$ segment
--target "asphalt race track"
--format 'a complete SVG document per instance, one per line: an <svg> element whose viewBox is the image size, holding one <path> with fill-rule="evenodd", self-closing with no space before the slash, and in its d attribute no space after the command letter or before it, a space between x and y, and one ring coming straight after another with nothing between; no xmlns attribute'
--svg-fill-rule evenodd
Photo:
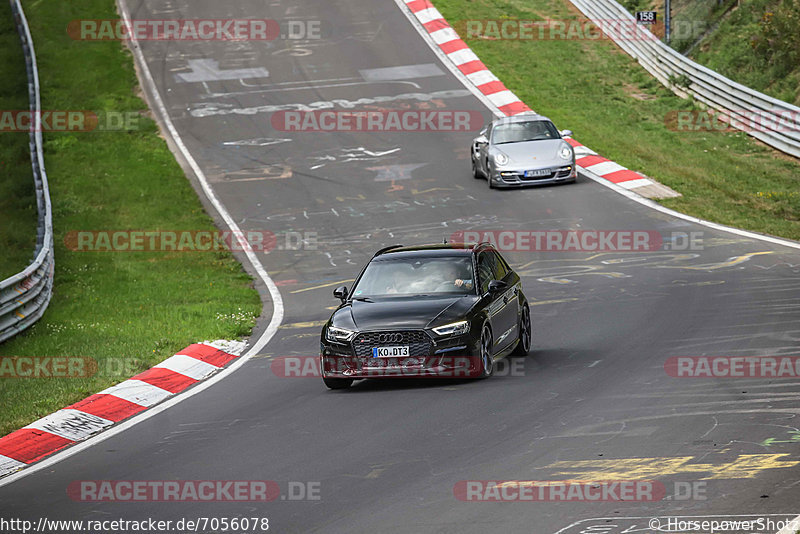
<svg viewBox="0 0 800 534"><path fill-rule="evenodd" d="M674 378L665 371L665 361L672 356L775 356L800 355L800 251L697 226L652 210L582 177L573 185L498 192L470 176L468 145L475 132L281 132L271 126L273 111L326 102L334 109L426 107L430 109L480 111L487 122L493 115L441 63L392 0L253 1L130 0L131 18L263 18L320 22L322 39L233 42L142 42L143 52L173 122L224 205L243 230L274 231L279 247L258 256L281 291L286 311L281 329L260 355L211 388L88 449L0 489L0 504L6 515L31 519L178 519L197 517L268 517L272 531L365 533L490 532L548 534L578 531L593 520L615 533L636 524L642 533L649 517L748 514L800 514L797 484L800 468L797 450L798 378ZM377 249L388 244L438 242L459 230L642 230L672 236L699 231L691 251L666 239L666 248L646 253L504 252L524 280L534 324L533 348L528 358L511 360L499 375L484 381L405 380L357 382L350 391L328 391L318 377L284 378L270 364L280 356L317 356L320 325L337 303L330 291L351 279ZM75 502L65 492L74 480L274 480L287 498L267 503ZM599 476L661 481L667 497L654 502L464 502L454 497L454 486L465 480L591 480ZM319 499L293 500L286 495L291 482L318 483ZM700 491L680 500L674 492L696 482ZM299 234L309 239L305 246L286 247ZM267 303L260 329L269 321L273 308Z"/></svg>

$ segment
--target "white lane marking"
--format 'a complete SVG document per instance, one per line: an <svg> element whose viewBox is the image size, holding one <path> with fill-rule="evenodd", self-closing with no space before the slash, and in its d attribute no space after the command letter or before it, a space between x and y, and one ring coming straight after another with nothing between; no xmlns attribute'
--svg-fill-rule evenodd
<svg viewBox="0 0 800 534"><path fill-rule="evenodd" d="M196 380L201 380L219 370L220 368L189 356L177 354L155 366L155 367L168 369L172 371Z"/></svg>
<svg viewBox="0 0 800 534"><path fill-rule="evenodd" d="M626 170L626 168L612 161L605 161L590 166L585 168L598 175L603 176L607 174L621 170Z"/></svg>
<svg viewBox="0 0 800 534"><path fill-rule="evenodd" d="M249 139L223 142L223 145L228 146L256 146L260 147L274 145L292 141L292 139L278 138L256 138L254 139Z"/></svg>
<svg viewBox="0 0 800 534"><path fill-rule="evenodd" d="M146 407L151 406L173 395L173 393L143 381L137 380L129 379L100 392L99 394L105 394L112 395L121 399Z"/></svg>
<svg viewBox="0 0 800 534"><path fill-rule="evenodd" d="M413 171L426 165L424 162L420 164L405 164L391 165L368 167L364 169L374 171L377 173L374 179L376 181L395 181L411 179Z"/></svg>
<svg viewBox="0 0 800 534"><path fill-rule="evenodd" d="M370 82L380 82L404 80L420 78L443 76L445 73L435 63L427 63L425 64L418 64L390 67L362 69L359 72L364 80Z"/></svg>
<svg viewBox="0 0 800 534"><path fill-rule="evenodd" d="M364 85L369 85L375 82L363 81L343 83L317 84L309 84L300 86L257 89L242 91L233 91L209 93L208 95L201 95L202 99L219 98L231 98L239 96L255 95L264 93L281 92L315 91L319 89L326 88L339 87L337 88ZM393 84L408 85L416 89L420 89L420 85L414 82L403 80L390 81L382 83Z"/></svg>
<svg viewBox="0 0 800 534"><path fill-rule="evenodd" d="M269 77L269 71L261 67L237 69L219 69L219 61L212 59L193 59L188 61L188 66L192 72L184 73L179 73L175 75L177 81L186 83L231 80L253 78L265 78Z"/></svg>
<svg viewBox="0 0 800 534"><path fill-rule="evenodd" d="M354 149L349 149L347 150L361 151L365 154L372 157L380 157L394 153L400 151L402 147L398 147L391 149L383 151L375 151L369 150L363 147L358 147Z"/></svg>
<svg viewBox="0 0 800 534"><path fill-rule="evenodd" d="M55 464L123 432L137 424L155 416L177 404L201 392L227 377L246 363L253 355L258 353L274 336L283 319L284 309L282 297L277 287L253 251L244 246L244 253L259 277L267 287L273 302L273 315L266 329L247 352L217 374L185 391L113 427L89 440L81 442L49 457L28 468L0 479L0 487L4 486ZM130 39L130 46L146 84L150 90L160 119L176 146L193 170L206 195L230 229L236 235L242 235L239 227L211 188L205 175L183 142L168 113L145 59L138 41L135 37ZM118 9L126 25L131 25L126 0L118 0Z"/></svg>
<svg viewBox="0 0 800 534"><path fill-rule="evenodd" d="M329 84L333 82L350 81L357 81L361 79L357 77L343 77L341 78L331 78L308 80L302 80L278 82L268 84L269 87L275 87L299 85L306 87L316 87L316 84L322 83ZM233 94L231 93L222 93L225 94ZM292 91L292 88L288 89Z"/></svg>
<svg viewBox="0 0 800 534"><path fill-rule="evenodd" d="M226 104L214 103L202 104L188 110L193 117L201 118L216 115L228 115L232 114L253 115L259 113L269 113L287 110L305 111L328 110L336 106L346 109L355 109L368 104L383 104L394 101L413 100L427 102L437 99L459 98L469 95L470 91L463 89L455 89L430 92L431 93L417 92L371 97L364 97L356 100L336 99L329 101L320 101L308 103L278 104L269 104L243 108L232 108ZM407 83L412 84L412 82L393 82L397 83Z"/></svg>
<svg viewBox="0 0 800 534"><path fill-rule="evenodd" d="M641 179L634 179L619 183L618 185L628 190L646 186L653 185L652 181L648 179L643 178Z"/></svg>
<svg viewBox="0 0 800 534"><path fill-rule="evenodd" d="M98 432L114 424L114 422L101 417L73 409L61 409L56 412L23 427L27 429L35 429L50 433L72 441L81 441Z"/></svg>
<svg viewBox="0 0 800 534"><path fill-rule="evenodd" d="M370 150L364 147L355 147L353 148L340 148L333 151L333 153L324 154L321 156L309 156L309 160L320 162L310 167L313 170L324 166L328 163L344 163L354 161L375 161L384 157L400 151L402 147L398 147L391 149L382 151L378 150ZM308 219L307 213L305 216Z"/></svg>

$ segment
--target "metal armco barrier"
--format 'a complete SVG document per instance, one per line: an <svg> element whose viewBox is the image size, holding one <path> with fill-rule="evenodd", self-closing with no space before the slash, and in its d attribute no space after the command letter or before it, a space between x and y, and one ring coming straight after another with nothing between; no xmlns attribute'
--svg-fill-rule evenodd
<svg viewBox="0 0 800 534"><path fill-rule="evenodd" d="M49 303L52 293L54 265L52 214L47 177L45 171L42 147L40 90L37 66L33 44L27 21L19 0L11 0L10 3L22 44L25 58L28 82L30 110L35 118L30 136L30 146L33 177L35 183L38 213L37 238L33 261L22 271L0 282L0 343L34 324L43 314Z"/></svg>
<svg viewBox="0 0 800 534"><path fill-rule="evenodd" d="M648 30L639 25L633 37L631 29L636 25L634 17L622 6L614 0L570 0L581 12L601 28L607 28L607 36L636 60L663 84L682 97L692 96L709 107L735 119L731 125L775 148L796 157L800 157L800 108L748 88L690 60L663 43ZM760 123L756 129L747 126L752 115L770 119ZM675 79L683 79L686 83L676 84ZM740 120L746 124L738 124Z"/></svg>

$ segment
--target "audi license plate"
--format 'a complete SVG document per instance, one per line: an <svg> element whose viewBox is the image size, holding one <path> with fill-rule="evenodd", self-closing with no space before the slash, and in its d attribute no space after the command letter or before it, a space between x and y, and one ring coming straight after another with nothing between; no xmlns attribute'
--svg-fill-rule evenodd
<svg viewBox="0 0 800 534"><path fill-rule="evenodd" d="M551 174L551 173L550 169L539 169L535 170L529 170L525 171L524 176L527 177L538 177L547 176Z"/></svg>
<svg viewBox="0 0 800 534"><path fill-rule="evenodd" d="M377 358L396 357L408 357L410 354L409 350L409 346L387 346L383 347L372 347L372 356Z"/></svg>

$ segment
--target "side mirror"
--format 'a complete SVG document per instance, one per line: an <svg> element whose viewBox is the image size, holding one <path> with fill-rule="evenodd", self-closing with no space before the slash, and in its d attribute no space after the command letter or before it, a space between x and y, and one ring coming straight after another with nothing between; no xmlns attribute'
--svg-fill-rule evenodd
<svg viewBox="0 0 800 534"><path fill-rule="evenodd" d="M561 131L560 134L563 137L571 137L573 134L572 130L567 129Z"/></svg>
<svg viewBox="0 0 800 534"><path fill-rule="evenodd" d="M477 144L487 144L488 142L488 138L483 134L482 134L475 138L474 142Z"/></svg>
<svg viewBox="0 0 800 534"><path fill-rule="evenodd" d="M333 290L333 296L340 299L343 304L347 299L348 297L348 291L347 286L340 286Z"/></svg>
<svg viewBox="0 0 800 534"><path fill-rule="evenodd" d="M492 294L498 293L503 291L509 287L508 283L504 281L500 280L494 280L489 283L488 288L489 293Z"/></svg>

